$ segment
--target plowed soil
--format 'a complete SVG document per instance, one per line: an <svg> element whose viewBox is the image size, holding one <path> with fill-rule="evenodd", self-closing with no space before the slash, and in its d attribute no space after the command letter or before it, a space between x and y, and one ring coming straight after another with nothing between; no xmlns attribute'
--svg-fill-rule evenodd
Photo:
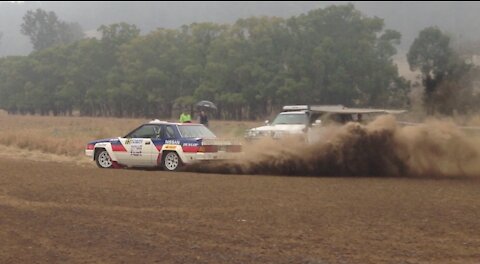
<svg viewBox="0 0 480 264"><path fill-rule="evenodd" d="M93 167L50 161L34 161L1 157L0 166L0 263L427 263L480 263L480 180L470 178L424 179L412 178L337 178L228 175L122 169L104 170Z"/></svg>

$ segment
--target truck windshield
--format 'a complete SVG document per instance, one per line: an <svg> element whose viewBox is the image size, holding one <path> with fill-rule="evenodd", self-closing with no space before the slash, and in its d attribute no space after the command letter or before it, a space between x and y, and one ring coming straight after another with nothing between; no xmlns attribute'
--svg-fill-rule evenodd
<svg viewBox="0 0 480 264"><path fill-rule="evenodd" d="M272 123L272 125L287 124L301 124L303 125L307 123L307 118L306 114L279 114Z"/></svg>
<svg viewBox="0 0 480 264"><path fill-rule="evenodd" d="M189 138L216 138L216 137L209 129L202 125L179 125L178 128L180 133L182 137Z"/></svg>

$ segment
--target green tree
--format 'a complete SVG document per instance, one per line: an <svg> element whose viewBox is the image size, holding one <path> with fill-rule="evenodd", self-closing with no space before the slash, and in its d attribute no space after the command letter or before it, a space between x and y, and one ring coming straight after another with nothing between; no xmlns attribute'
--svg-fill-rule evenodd
<svg viewBox="0 0 480 264"><path fill-rule="evenodd" d="M218 106L217 117L229 119L251 119L262 118L281 108L285 104L338 104L365 106L402 106L405 102L408 83L400 77L392 59L401 36L397 31L384 29L383 19L367 17L350 5L343 5L314 10L306 14L286 19L275 17L253 17L239 20L232 24L198 23L183 26L179 29L159 29L142 36L137 26L124 23L100 26L101 39L82 39L66 45L78 37L71 29L70 35L58 33L79 26L59 21L55 14L40 10L28 12L24 19L25 32L33 36L38 49L28 56L0 59L0 107L16 113L69 114L78 109L82 115L98 116L159 117L171 117L176 107L186 107L199 100L213 100Z"/></svg>
<svg viewBox="0 0 480 264"><path fill-rule="evenodd" d="M448 114L453 112L455 104L451 102L455 97L456 92L451 89L462 89L460 85L455 85L462 77L469 72L470 67L463 62L450 46L450 38L436 27L428 27L421 31L411 46L407 55L408 62L412 70L420 70L422 77L422 81L425 88L424 103L428 114L433 114L437 112Z"/></svg>
<svg viewBox="0 0 480 264"><path fill-rule="evenodd" d="M19 112L22 104L21 100L24 98L23 92L26 81L26 77L25 73L31 73L28 70L28 58L26 57L15 56L15 57L0 58L0 107L5 110L12 114L15 114Z"/></svg>
<svg viewBox="0 0 480 264"><path fill-rule="evenodd" d="M135 25L124 23L118 23L109 25L102 25L97 29L102 35L100 42L95 44L95 57L91 57L90 61L95 63L96 73L95 85L88 88L86 96L90 110L95 115L133 116L136 114L132 110L132 104L137 103L141 106L141 103L132 99L133 94L140 96L140 93L135 93L134 89L142 89L133 87L131 83L126 83L124 74L121 68L131 62L123 63L119 61L121 57L121 49L139 37L140 31Z"/></svg>
<svg viewBox="0 0 480 264"><path fill-rule="evenodd" d="M68 48L69 56L67 68L65 72L68 83L67 89L69 97L73 99L73 106L80 111L80 115L90 115L95 116L99 115L108 116L109 114L106 107L104 98L106 98L105 91L107 85L105 76L109 73L111 67L104 66L103 60L104 54L100 41L96 39L85 39L75 43Z"/></svg>
<svg viewBox="0 0 480 264"><path fill-rule="evenodd" d="M140 32L136 25L129 24L121 22L123 23L119 23L108 25L103 25L99 27L97 31L102 34L102 42L110 48L119 47L119 46L128 42L139 36Z"/></svg>
<svg viewBox="0 0 480 264"><path fill-rule="evenodd" d="M316 9L302 15L288 19L287 23L291 34L291 44L286 56L284 64L288 78L291 87L308 87L307 96L299 98L303 103L316 104L338 104L368 106L383 106L388 105L393 91L408 89L405 82L400 78L391 58L396 52L395 46L400 40L400 34L392 30L384 30L384 23L382 19L375 17L371 18L365 16L349 4L341 6L331 6L324 9ZM401 101L407 101L404 96ZM293 85L297 83L302 85Z"/></svg>
<svg viewBox="0 0 480 264"><path fill-rule="evenodd" d="M79 24L75 23L69 23L59 20L56 14L52 11L48 12L41 9L38 9L34 11L28 11L23 18L23 22L21 26L21 32L29 37L34 48L34 50L42 50L56 45L72 43L84 37L84 33Z"/></svg>
<svg viewBox="0 0 480 264"><path fill-rule="evenodd" d="M449 63L453 55L453 51L450 47L450 38L439 29L436 27L429 27L422 30L412 44L407 55L408 62L412 70L420 70L424 77L434 78L444 74L449 70Z"/></svg>

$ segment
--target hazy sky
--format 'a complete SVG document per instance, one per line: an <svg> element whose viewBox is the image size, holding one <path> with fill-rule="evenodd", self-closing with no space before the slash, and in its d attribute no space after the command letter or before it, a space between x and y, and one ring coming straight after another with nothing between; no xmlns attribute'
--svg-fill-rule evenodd
<svg viewBox="0 0 480 264"><path fill-rule="evenodd" d="M31 44L26 36L21 35L20 28L24 14L29 10L40 8L49 11L54 11L60 19L69 22L78 22L87 31L95 31L100 25L121 22L136 24L144 34L158 27L177 28L182 25L197 22L233 23L239 18L261 15L287 17L301 14L316 8L323 8L332 4L344 4L349 2L336 1L308 2L143 2L58 2L38 1L20 3L0 2L0 32L4 32L0 44L0 56L9 55L27 55L31 50ZM386 27L400 31L402 35L401 49L407 50L409 46L420 30L426 27L435 25L448 32L455 40L477 40L480 35L480 3L475 2L360 2L352 1L356 8L369 16L377 16L385 20Z"/></svg>

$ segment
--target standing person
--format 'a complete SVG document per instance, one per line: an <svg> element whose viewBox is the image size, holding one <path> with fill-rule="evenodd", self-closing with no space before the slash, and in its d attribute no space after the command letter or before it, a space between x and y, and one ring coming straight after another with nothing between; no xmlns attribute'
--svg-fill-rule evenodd
<svg viewBox="0 0 480 264"><path fill-rule="evenodd" d="M362 114L358 113L357 116L357 122L362 123Z"/></svg>
<svg viewBox="0 0 480 264"><path fill-rule="evenodd" d="M191 117L189 113L186 113L189 111L184 111L186 110L182 111L182 114L181 114L179 119L180 123L191 123Z"/></svg>
<svg viewBox="0 0 480 264"><path fill-rule="evenodd" d="M208 117L204 111L201 111L200 116L200 123L206 126L207 128L208 126Z"/></svg>

